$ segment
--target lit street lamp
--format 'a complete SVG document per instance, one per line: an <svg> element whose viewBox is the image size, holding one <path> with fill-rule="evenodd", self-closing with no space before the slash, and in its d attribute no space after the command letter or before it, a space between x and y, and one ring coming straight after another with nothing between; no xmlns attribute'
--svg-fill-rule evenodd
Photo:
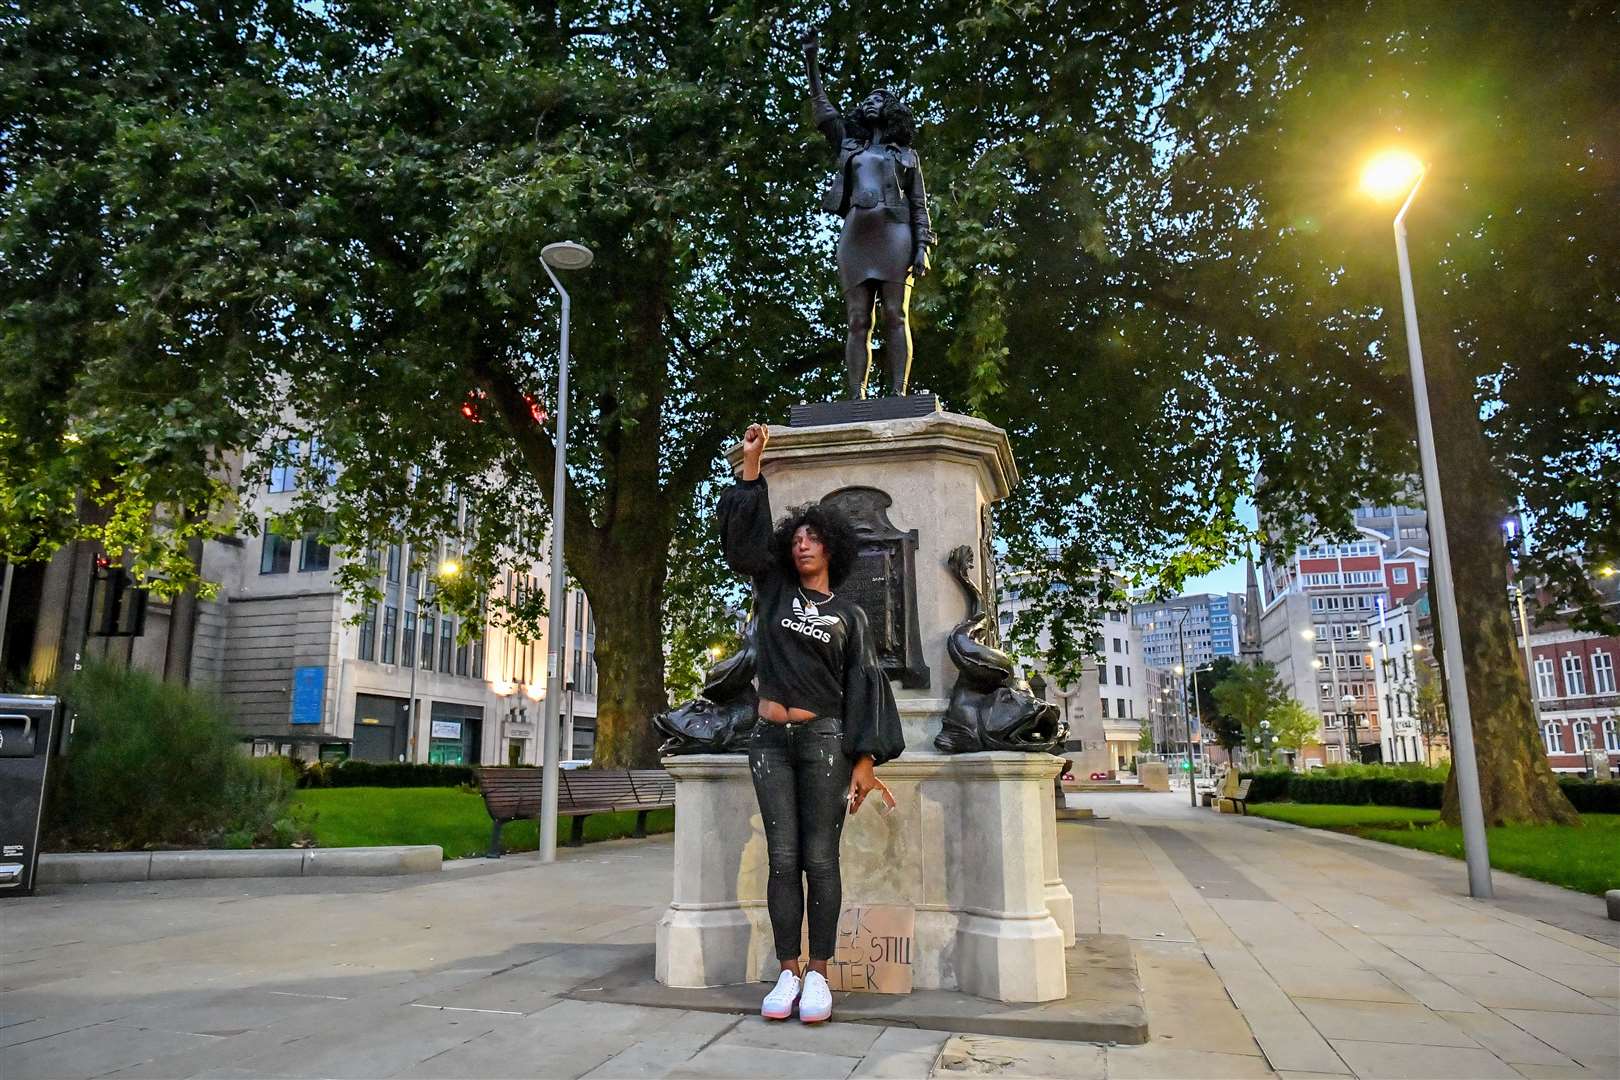
<svg viewBox="0 0 1620 1080"><path fill-rule="evenodd" d="M1391 198L1407 193L1393 223L1417 426L1417 437L1431 537L1432 579L1438 604L1437 621L1441 624L1452 746L1470 895L1475 898L1491 898L1493 893L1470 710L1443 503L1407 244L1405 218L1425 175L1425 166L1410 154L1384 153L1370 162L1362 175L1362 186L1373 195Z"/></svg>
<svg viewBox="0 0 1620 1080"><path fill-rule="evenodd" d="M567 421L571 298L553 270L571 271L589 268L595 256L587 246L568 241L547 244L541 250L542 266L561 299L561 325L552 506L547 671L542 740L542 800L538 841L540 862L555 862L558 813L561 697L558 680L562 677L561 653L565 629L564 564L564 506L566 483Z"/></svg>

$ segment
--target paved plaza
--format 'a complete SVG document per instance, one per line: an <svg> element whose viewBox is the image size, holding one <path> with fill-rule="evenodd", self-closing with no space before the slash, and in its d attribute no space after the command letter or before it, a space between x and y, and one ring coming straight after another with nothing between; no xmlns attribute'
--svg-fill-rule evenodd
<svg viewBox="0 0 1620 1080"><path fill-rule="evenodd" d="M72 1077L1096 1077L1620 1077L1620 924L1603 919L1600 900L1497 874L1499 901L1467 900L1462 864L1417 852L1186 807L1183 793L1086 796L1103 819L1059 825L1064 878L1075 897L1079 933L1128 935L1134 949L1152 1032L1149 1044L1131 1047L959 1034L840 1022L811 1028L730 1015L590 1001L594 979L650 959L654 925L670 896L671 842L669 836L568 849L551 868L526 857L456 863L434 876L376 879L229 880L57 887L1 907L5 943L0 965L0 1077Z"/></svg>

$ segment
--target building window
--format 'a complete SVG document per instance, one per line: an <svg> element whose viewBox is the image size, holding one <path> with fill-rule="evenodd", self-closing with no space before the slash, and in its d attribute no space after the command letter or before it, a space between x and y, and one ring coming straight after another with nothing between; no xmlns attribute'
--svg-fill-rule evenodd
<svg viewBox="0 0 1620 1080"><path fill-rule="evenodd" d="M1104 697L1100 699L1101 715L1104 719L1109 718L1109 699Z"/></svg>
<svg viewBox="0 0 1620 1080"><path fill-rule="evenodd" d="M1122 698L1116 698L1117 709L1116 716L1121 719L1125 719L1127 715L1126 699Z"/></svg>
<svg viewBox="0 0 1620 1080"><path fill-rule="evenodd" d="M1609 752L1620 752L1620 721L1611 718L1603 722L1604 749Z"/></svg>
<svg viewBox="0 0 1620 1080"><path fill-rule="evenodd" d="M471 670L471 677L475 679L483 679L484 667L485 646L484 639L481 635L473 644Z"/></svg>
<svg viewBox="0 0 1620 1080"><path fill-rule="evenodd" d="M396 635L398 620L398 608L393 605L385 605L384 610L381 651L381 662L390 665L395 664L396 652Z"/></svg>
<svg viewBox="0 0 1620 1080"><path fill-rule="evenodd" d="M1106 663L1102 663L1098 665L1098 677L1099 685L1108 685L1108 667Z"/></svg>
<svg viewBox="0 0 1620 1080"><path fill-rule="evenodd" d="M1114 669L1116 686L1125 685L1124 669L1122 665L1115 664Z"/></svg>
<svg viewBox="0 0 1620 1080"><path fill-rule="evenodd" d="M405 611L404 616L404 637L402 647L401 661L404 666L409 667L414 664L416 653L415 649L417 616L415 611Z"/></svg>
<svg viewBox="0 0 1620 1080"><path fill-rule="evenodd" d="M456 651L456 675L466 677L469 673L471 644L458 644Z"/></svg>
<svg viewBox="0 0 1620 1080"><path fill-rule="evenodd" d="M302 455L302 444L297 440L287 440L277 445L272 452L274 462L271 467L268 490L273 493L292 491L296 489L298 480L298 464Z"/></svg>
<svg viewBox="0 0 1620 1080"><path fill-rule="evenodd" d="M290 571L292 544L288 539L273 531L267 531L264 535L264 539L261 557L261 574L284 574Z"/></svg>
<svg viewBox="0 0 1620 1080"><path fill-rule="evenodd" d="M1598 694L1615 694L1616 686L1612 656L1606 652L1597 651L1592 654L1593 682L1593 693Z"/></svg>
<svg viewBox="0 0 1620 1080"><path fill-rule="evenodd" d="M1562 728L1557 722L1550 722L1544 728L1544 740L1547 754L1553 754L1562 753Z"/></svg>
<svg viewBox="0 0 1620 1080"><path fill-rule="evenodd" d="M1590 723L1584 720L1573 723L1574 751L1577 753L1583 753L1593 748Z"/></svg>
<svg viewBox="0 0 1620 1080"><path fill-rule="evenodd" d="M422 669L431 671L433 667L433 660L435 648L435 639L436 619L431 615L427 615L423 620L421 627L421 641L420 656Z"/></svg>
<svg viewBox="0 0 1620 1080"><path fill-rule="evenodd" d="M441 633L440 640L441 644L439 670L446 673L452 671L452 660L454 645L454 632L452 619L447 616L440 619L440 627Z"/></svg>
<svg viewBox="0 0 1620 1080"><path fill-rule="evenodd" d="M1408 584L1408 569L1403 566L1392 567L1392 577L1393 583L1401 585Z"/></svg>
<svg viewBox="0 0 1620 1080"><path fill-rule="evenodd" d="M365 607L363 619L360 628L358 643L358 659L366 661L374 661L375 655L377 602L368 602Z"/></svg>
<svg viewBox="0 0 1620 1080"><path fill-rule="evenodd" d="M1584 668L1581 657L1575 654L1566 654L1563 658L1563 670L1566 696L1571 697L1585 695Z"/></svg>
<svg viewBox="0 0 1620 1080"><path fill-rule="evenodd" d="M1553 661L1549 658L1538 658L1535 663L1538 695L1541 699L1549 699L1557 696Z"/></svg>
<svg viewBox="0 0 1620 1080"><path fill-rule="evenodd" d="M388 582L398 583L400 579L401 550L399 544L395 543L388 547L386 562L386 578Z"/></svg>
<svg viewBox="0 0 1620 1080"><path fill-rule="evenodd" d="M307 530L302 539L302 549L300 563L300 571L323 571L330 568L331 547L320 539L321 529Z"/></svg>

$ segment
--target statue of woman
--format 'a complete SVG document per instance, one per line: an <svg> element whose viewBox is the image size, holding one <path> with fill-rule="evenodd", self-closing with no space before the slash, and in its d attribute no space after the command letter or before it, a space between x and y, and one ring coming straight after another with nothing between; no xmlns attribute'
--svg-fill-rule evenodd
<svg viewBox="0 0 1620 1080"><path fill-rule="evenodd" d="M817 63L818 45L813 30L802 38L815 121L836 156L836 167L823 192L823 209L844 219L837 250L840 281L847 305L846 367L848 392L853 400L863 397L871 362L871 343L876 302L882 301L885 364L890 392L897 396L907 393L911 356L909 301L913 278L927 274L929 249L934 243L918 154L912 149L913 115L900 99L887 90L874 90L846 117L826 97Z"/></svg>

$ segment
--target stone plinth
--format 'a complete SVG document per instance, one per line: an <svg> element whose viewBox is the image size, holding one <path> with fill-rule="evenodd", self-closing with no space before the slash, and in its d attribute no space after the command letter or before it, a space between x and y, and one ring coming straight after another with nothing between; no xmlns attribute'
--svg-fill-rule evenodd
<svg viewBox="0 0 1620 1080"><path fill-rule="evenodd" d="M769 481L773 516L781 517L789 507L819 500L837 490L856 486L880 489L892 499L887 518L900 531L916 530L916 596L922 660L930 673L930 686L907 689L896 685L896 697L909 749L931 751L957 672L945 653L946 638L968 610L962 589L947 568L948 554L962 544L979 553L985 548L984 516L988 505L1008 495L1018 478L1005 431L981 419L942 411L924 417L798 427L772 426L761 469ZM741 445L727 452L734 469L741 466ZM980 553L975 568L983 588L986 568Z"/></svg>
<svg viewBox="0 0 1620 1080"><path fill-rule="evenodd" d="M885 819L870 805L847 821L841 850L845 904L907 904L915 907L914 986L919 989L956 989L1004 1002L1054 1001L1067 993L1064 948L1074 943L1073 900L1058 874L1053 780L1060 762L1049 755L989 752L951 756L910 751L878 771L897 797L897 810ZM657 927L657 980L673 987L709 987L764 979L777 970L765 901L767 874L765 837L745 755L691 755L664 759L677 787L674 899Z"/></svg>

